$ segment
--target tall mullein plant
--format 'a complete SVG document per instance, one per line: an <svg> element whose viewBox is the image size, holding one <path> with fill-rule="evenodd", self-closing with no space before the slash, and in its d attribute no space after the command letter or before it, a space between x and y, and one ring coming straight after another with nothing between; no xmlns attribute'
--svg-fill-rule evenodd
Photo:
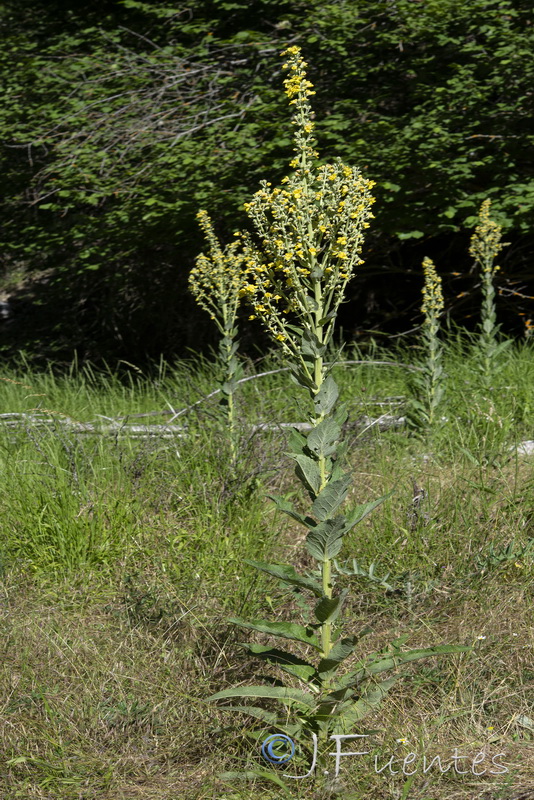
<svg viewBox="0 0 534 800"><path fill-rule="evenodd" d="M325 365L324 356L332 337L338 310L347 285L359 263L364 231L373 215L371 211L373 182L363 177L359 171L340 162L319 166L314 146L312 114L309 97L315 93L306 77L304 62L297 46L285 51L288 61L283 67L289 71L285 84L286 94L294 108L292 123L295 127L295 157L291 162L292 174L282 180L282 185L273 189L265 180L246 209L261 245L255 248L250 238L246 246L246 268L250 281L242 292L248 295L255 313L287 356L296 382L308 393L311 409L309 420L313 427L307 438L294 434L291 445L298 475L314 503L311 510L318 518L308 535L307 550L321 563L322 591L325 601L332 601L331 560L339 552L343 535L351 528L341 517L332 517L347 496L351 482L351 474L343 473L338 463L338 442L345 415L334 411L338 395L337 385ZM327 614L321 626L322 655L327 659L332 648L332 616ZM315 530L319 522L326 524L319 531Z"/></svg>
<svg viewBox="0 0 534 800"><path fill-rule="evenodd" d="M440 320L444 307L441 279L436 270L433 261L426 256L423 261L424 284L422 294L423 299L422 308L424 320L421 332L422 344L425 354L425 360L420 373L416 373L412 380L415 395L410 404L408 415L408 420L411 426L419 430L424 430L432 427L438 418L438 411L443 399L445 384L445 378L443 370L443 348L439 338Z"/></svg>
<svg viewBox="0 0 534 800"><path fill-rule="evenodd" d="M289 441L289 454L312 505L304 513L284 498L272 498L279 508L306 530L305 547L318 566L310 575L299 574L292 565L248 562L261 571L273 576L297 592L310 594L311 603L305 625L300 622L232 619L233 624L298 643L295 654L271 645L247 644L249 651L257 658L275 665L291 677L289 685L256 685L224 690L211 698L273 698L286 709L280 716L257 705L231 706L290 736L311 732L320 746L317 764L325 763L329 734L346 732L379 704L399 676L378 680L377 676L406 662L441 652L451 652L447 646L407 652L401 649L404 639L392 643L384 652L355 657L361 639L369 630L343 635L341 612L349 590L338 590L334 558L339 554L345 535L385 499L373 499L347 512L341 508L350 491L352 476L341 467L344 451L339 439L346 412L336 408L338 388L324 361L346 285L360 262L363 233L372 217L372 183L357 170L340 162L320 165L314 147L312 113L308 98L313 94L298 47L287 49L285 90L293 110L295 153L291 173L275 189L266 181L245 208L257 234L245 240L247 282L240 293L250 301L253 312L286 355L296 383L308 394L310 406L309 419L312 427L307 436L294 430ZM352 662L351 669L339 674L349 658ZM312 658L304 658L304 650L311 651Z"/></svg>
<svg viewBox="0 0 534 800"><path fill-rule="evenodd" d="M479 222L471 239L470 252L481 272L482 288L481 327L479 344L481 355L481 371L483 378L486 383L491 380L495 358L499 353L509 342L498 343L497 338L499 326L497 325L494 282L496 273L501 269L495 262L497 255L507 244L501 241L502 229L495 221L490 218L491 201L487 199L482 203L479 213Z"/></svg>
<svg viewBox="0 0 534 800"><path fill-rule="evenodd" d="M221 380L222 404L226 410L226 418L232 461L237 457L236 427L234 395L238 381L242 374L241 368L236 355L239 344L236 338L238 331L236 321L238 309L241 302L243 285L246 281L244 270L244 254L239 236L223 250L214 232L211 219L204 209L196 215L208 245L208 254L201 253L196 260L196 265L191 271L189 277L189 288L199 306L209 313L221 335L219 343L219 360L222 376Z"/></svg>

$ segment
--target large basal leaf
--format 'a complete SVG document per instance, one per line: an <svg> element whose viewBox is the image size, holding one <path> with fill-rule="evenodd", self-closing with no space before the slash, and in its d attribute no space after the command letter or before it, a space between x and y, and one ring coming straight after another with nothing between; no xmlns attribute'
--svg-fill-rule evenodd
<svg viewBox="0 0 534 800"><path fill-rule="evenodd" d="M292 565L280 565L254 561L245 559L245 563L250 565L261 571L271 575L287 584L310 590L317 597L323 597L322 585L314 579L299 575Z"/></svg>
<svg viewBox="0 0 534 800"><path fill-rule="evenodd" d="M229 622L244 628L261 632L301 642L311 646L320 651L321 646L315 634L314 630L310 627L306 627L293 623L281 621L279 622L269 622L261 620L254 620L248 621L237 618L230 618Z"/></svg>
<svg viewBox="0 0 534 800"><path fill-rule="evenodd" d="M324 381L319 391L314 398L315 414L325 416L330 413L338 399L339 393L338 387L332 376L328 376Z"/></svg>
<svg viewBox="0 0 534 800"><path fill-rule="evenodd" d="M276 686L245 686L223 690L207 698L210 701L236 697L247 697L276 699L281 701L290 703L295 702L312 709L316 703L314 696L302 690Z"/></svg>
<svg viewBox="0 0 534 800"><path fill-rule="evenodd" d="M349 473L345 473L339 480L329 482L316 498L312 505L312 514L322 521L326 520L339 508L346 498L352 481L352 477Z"/></svg>
<svg viewBox="0 0 534 800"><path fill-rule="evenodd" d="M320 561L335 557L340 551L342 544L342 538L346 528L346 518L341 515L335 518L326 520L320 523L312 530L308 534L306 538L306 549L310 555Z"/></svg>
<svg viewBox="0 0 534 800"><path fill-rule="evenodd" d="M314 497L319 494L322 480L321 475L317 461L306 455L302 454L297 454L287 453L297 463L296 474L300 481L305 484L306 488L311 492Z"/></svg>
<svg viewBox="0 0 534 800"><path fill-rule="evenodd" d="M319 457L323 457L328 456L334 453L336 449L336 445L341 433L341 427L333 418L327 417L309 432L307 439L307 448Z"/></svg>

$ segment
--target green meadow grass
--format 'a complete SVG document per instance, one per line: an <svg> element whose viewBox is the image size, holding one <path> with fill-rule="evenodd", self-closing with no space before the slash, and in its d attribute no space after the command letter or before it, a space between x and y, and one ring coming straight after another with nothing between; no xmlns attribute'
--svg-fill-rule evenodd
<svg viewBox="0 0 534 800"><path fill-rule="evenodd" d="M300 490L285 451L285 433L276 424L304 421L304 410L285 371L242 383L235 397L240 429L240 461L233 466L217 411L217 395L174 420L188 427L184 438L133 438L120 431L77 436L60 424L0 429L0 633L3 653L0 669L0 797L4 800L97 798L101 800L238 800L287 796L274 784L227 785L217 778L219 772L257 767L261 762L246 719L205 701L211 693L257 678L257 668L238 645L248 637L226 622L228 616L296 618L299 600L245 564L245 559L290 563L305 571L314 567L303 546L303 530L275 511L265 493L290 494L298 504ZM345 578L351 592L346 616L350 631L372 625L363 651L383 646L395 636L409 634L409 647L440 643L473 645L472 651L414 665L365 727L376 731L366 747L382 766L393 754L401 760L410 752L448 757L455 749L468 756L504 754L507 774L474 776L454 773L376 774L372 760L342 758L340 797L415 800L509 798L534 787L534 669L533 665L534 457L516 453L519 442L534 439L534 355L531 344L516 345L502 353L491 386L484 386L469 341L458 333L445 342L444 355L447 388L442 417L426 437L414 436L391 418L402 416L410 391L411 365L421 358L416 348L343 354L349 360L392 361L396 364L336 366L336 380L351 411L346 428L354 477L353 506L395 488L394 494L347 538L339 561L386 579L389 589L363 575ZM161 365L146 376L131 365L120 380L114 372L72 368L65 376L29 373L24 364L0 375L1 413L45 409L81 422L189 406L217 387L209 361L193 359L174 366ZM273 358L246 366L246 375L284 368ZM293 798L316 798L308 780L294 781ZM129 421L162 424L170 417L148 417ZM269 430L252 430L259 423L269 423Z"/></svg>

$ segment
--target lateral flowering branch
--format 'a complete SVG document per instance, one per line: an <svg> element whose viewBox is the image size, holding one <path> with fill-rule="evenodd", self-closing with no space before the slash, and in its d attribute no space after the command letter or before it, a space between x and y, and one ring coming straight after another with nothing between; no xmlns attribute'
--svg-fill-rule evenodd
<svg viewBox="0 0 534 800"><path fill-rule="evenodd" d="M237 446L234 395L238 381L242 375L242 370L236 355L238 348L236 318L242 295L241 291L246 279L244 269L245 256L240 238L237 238L223 250L216 236L211 219L204 209L197 213L197 218L208 244L209 255L202 253L196 258L196 265L191 271L189 277L189 288L199 306L208 312L220 331L219 358L222 369L221 389L223 397L222 403L226 409L231 456L234 462L237 455Z"/></svg>
<svg viewBox="0 0 534 800"><path fill-rule="evenodd" d="M494 263L496 257L506 244L501 242L502 228L495 221L490 218L491 199L486 199L483 202L479 211L479 222L471 239L469 252L479 266L483 273L490 273L492 277L499 271L500 267Z"/></svg>
<svg viewBox="0 0 534 800"><path fill-rule="evenodd" d="M205 210L200 210L196 216L208 244L208 255L201 253L196 259L196 265L191 271L189 277L189 288L199 306L208 312L223 335L234 325L238 307L241 301L241 291L245 282L244 269L244 256L240 239L236 239L223 250L214 232L211 218Z"/></svg>

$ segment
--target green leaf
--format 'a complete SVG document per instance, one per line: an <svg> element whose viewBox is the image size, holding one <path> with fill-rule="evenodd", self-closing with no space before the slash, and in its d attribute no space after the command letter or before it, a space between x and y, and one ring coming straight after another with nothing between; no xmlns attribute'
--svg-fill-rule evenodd
<svg viewBox="0 0 534 800"><path fill-rule="evenodd" d="M303 453L306 446L306 436L301 433L298 429L292 428L288 436L288 442L289 454Z"/></svg>
<svg viewBox="0 0 534 800"><path fill-rule="evenodd" d="M322 414L326 416L333 408L339 396L339 389L333 377L329 375L323 383L319 391L314 398L315 413L319 415Z"/></svg>
<svg viewBox="0 0 534 800"><path fill-rule="evenodd" d="M296 512L292 504L284 498L271 495L267 495L267 497L275 502L278 509L308 528L315 527L316 521L309 517L304 517Z"/></svg>
<svg viewBox="0 0 534 800"><path fill-rule="evenodd" d="M310 627L306 627L293 623L283 621L277 622L271 622L260 620L254 620L248 621L237 618L230 618L229 622L244 628L261 632L301 642L311 646L320 651L322 647L316 637L314 630Z"/></svg>
<svg viewBox="0 0 534 800"><path fill-rule="evenodd" d="M316 676L316 671L314 666L303 659L280 649L252 643L246 645L251 653L263 660L276 664L282 669L288 673L293 675L308 683L312 677Z"/></svg>
<svg viewBox="0 0 534 800"><path fill-rule="evenodd" d="M303 333L301 343L301 351L304 356L309 356L315 358L323 356L326 350L325 345L321 344L317 336L310 330L306 329Z"/></svg>
<svg viewBox="0 0 534 800"><path fill-rule="evenodd" d="M390 492L374 501L357 506L348 513L347 518L347 526L344 532L351 530L356 525L360 522L394 493L394 489Z"/></svg>
<svg viewBox="0 0 534 800"><path fill-rule="evenodd" d="M334 512L340 507L345 500L347 496L349 488L352 482L352 477L349 473L345 473L342 478L335 481L330 481L317 497L312 505L312 514L322 521L326 520Z"/></svg>
<svg viewBox="0 0 534 800"><path fill-rule="evenodd" d="M372 654L357 664L353 670L343 676L340 683L344 686L350 686L355 685L372 675L376 675L394 669L403 664L429 657L461 652L468 652L473 648L459 645L437 645L432 647L404 652L398 652L383 654Z"/></svg>
<svg viewBox="0 0 534 800"><path fill-rule="evenodd" d="M425 235L424 232L417 230L413 230L408 232L398 232L397 235L399 239L404 240L415 238L416 239L421 238Z"/></svg>
<svg viewBox="0 0 534 800"><path fill-rule="evenodd" d="M339 639L332 648L327 658L322 659L317 668L318 673L322 679L327 679L333 675L341 663L353 653L362 638L373 631L370 627L365 627L359 634Z"/></svg>
<svg viewBox="0 0 534 800"><path fill-rule="evenodd" d="M234 393L236 388L236 381L225 381L221 386L221 391L226 397Z"/></svg>
<svg viewBox="0 0 534 800"><path fill-rule="evenodd" d="M497 344L492 354L493 357L499 355L514 344L514 339L507 339Z"/></svg>
<svg viewBox="0 0 534 800"><path fill-rule="evenodd" d="M319 457L323 457L328 456L335 452L337 441L341 433L341 426L329 416L314 428L309 433L307 439L307 447Z"/></svg>
<svg viewBox="0 0 534 800"><path fill-rule="evenodd" d="M344 602L348 593L348 589L344 589L338 596L330 598L326 597L322 598L316 605L314 611L316 617L321 624L334 622L338 617Z"/></svg>
<svg viewBox="0 0 534 800"><path fill-rule="evenodd" d="M319 582L314 579L299 575L292 565L280 565L254 561L245 559L245 563L250 565L261 571L271 575L288 584L312 591L316 597L321 597L323 594L322 587Z"/></svg>
<svg viewBox="0 0 534 800"><path fill-rule="evenodd" d="M367 688L356 702L344 714L344 722L352 725L358 722L381 705L384 698L394 684L398 682L401 676L396 676L385 680L377 685L373 685Z"/></svg>
<svg viewBox="0 0 534 800"><path fill-rule="evenodd" d="M221 691L207 698L208 701L212 701L234 697L248 697L276 699L285 702L294 702L310 708L314 708L316 700L314 696L302 690L276 686L248 686L233 688Z"/></svg>
<svg viewBox="0 0 534 800"><path fill-rule="evenodd" d="M378 584L388 591L393 591L393 586L387 582L390 573L388 573L383 577L376 576L374 572L375 568L375 564L372 562L368 569L360 566L354 558L352 561L352 568L344 567L340 566L335 560L334 563L335 569L341 574L349 576L362 577L370 581Z"/></svg>
<svg viewBox="0 0 534 800"><path fill-rule="evenodd" d="M297 454L287 453L297 463L296 474L299 479L314 496L318 494L321 484L321 476L318 464L315 460L303 454Z"/></svg>
<svg viewBox="0 0 534 800"><path fill-rule="evenodd" d="M320 523L312 530L308 534L306 540L306 548L309 554L320 561L332 558L338 554L342 545L342 538L346 528L346 518L342 516L338 516L333 519L329 519Z"/></svg>

